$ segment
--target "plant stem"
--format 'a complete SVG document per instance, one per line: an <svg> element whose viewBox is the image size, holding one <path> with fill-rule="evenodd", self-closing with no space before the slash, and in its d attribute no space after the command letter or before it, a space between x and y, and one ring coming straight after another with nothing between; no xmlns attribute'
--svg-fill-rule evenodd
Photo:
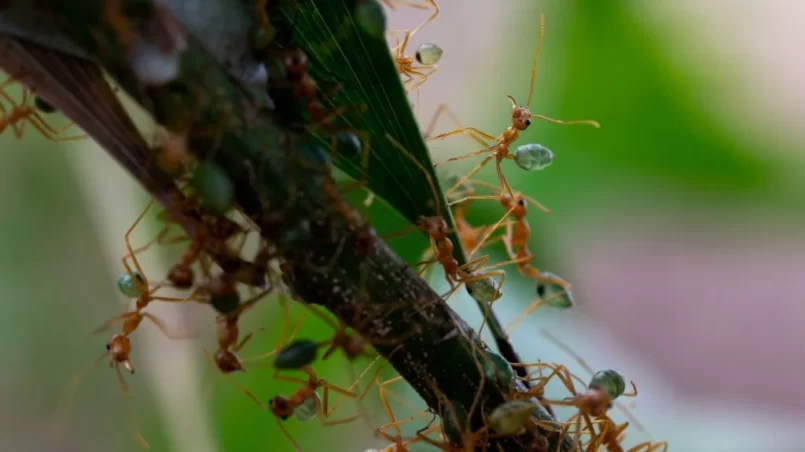
<svg viewBox="0 0 805 452"><path fill-rule="evenodd" d="M72 38L161 124L187 134L190 149L201 159L213 160L225 170L234 185L237 206L260 228L261 237L277 251L287 285L305 302L322 304L371 342L437 414L460 408L471 414L465 431L477 431L485 425L484 415L507 400L510 390L526 390L519 381L504 382L506 389L486 376L490 364L480 352L487 347L435 292L387 247L339 193L329 171L328 153L303 132L288 130L277 122L264 102L189 33L186 47L180 51L181 71L168 85L147 86L129 64L127 43L102 15L104 5L115 2L53 0L46 2ZM96 115L105 108L115 108L109 99L54 90L48 99L77 121L169 210L177 210L174 187L153 170L154 152L130 134L122 138L108 132L132 128L131 122L107 129L103 121L116 119ZM142 0L118 0L120 12L140 30L158 18L152 5ZM546 432L537 430L522 435L489 441L488 449L520 451ZM40 66L54 63L56 56L45 62L17 61L21 82L45 90L46 77L32 77L33 72L48 73ZM199 3L216 10L243 7L235 0L211 0ZM546 435L552 451L573 449L555 433ZM59 74L69 70L91 71L74 62L59 68ZM550 416L539 408L534 416L549 422ZM0 63L8 70L10 57L2 55ZM90 104L98 104L102 110L89 109ZM25 49L31 44L13 41ZM34 60L48 57L40 54Z"/></svg>

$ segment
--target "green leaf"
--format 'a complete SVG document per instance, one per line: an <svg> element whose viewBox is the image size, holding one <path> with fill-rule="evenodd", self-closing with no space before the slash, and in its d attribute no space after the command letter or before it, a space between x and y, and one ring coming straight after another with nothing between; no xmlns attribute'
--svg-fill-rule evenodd
<svg viewBox="0 0 805 452"><path fill-rule="evenodd" d="M352 130L366 132L369 142L368 165L364 168L361 155L336 154L335 164L354 179L366 182L369 189L413 223L419 215L429 216L440 215L446 219L450 228L454 229L454 223L441 189L420 130L414 116L388 45L385 39L368 34L359 26L355 11L358 4L368 0L324 1L300 0L283 3L282 11L285 22L293 24L293 41L303 48L313 63L314 77L323 86L328 81L341 86L329 100L331 106L366 106L365 112L349 112L341 116L338 125ZM466 261L458 239L454 234L451 238L456 246L455 256L461 265ZM416 164L402 152L387 138L387 134L403 146L421 165ZM322 134L321 140L329 147L329 138ZM432 181L436 194L428 181L428 175ZM321 91L326 92L329 87L324 86Z"/></svg>

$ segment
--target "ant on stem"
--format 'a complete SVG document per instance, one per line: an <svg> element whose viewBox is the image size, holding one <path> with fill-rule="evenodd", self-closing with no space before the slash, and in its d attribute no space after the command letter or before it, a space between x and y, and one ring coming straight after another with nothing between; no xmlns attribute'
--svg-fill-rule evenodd
<svg viewBox="0 0 805 452"><path fill-rule="evenodd" d="M243 364L236 352L240 351L250 340L253 336L252 332L248 333L241 340L239 322L241 315L252 307L273 289L270 288L262 291L250 299L241 303L234 282L222 274L210 282L207 287L212 303L221 314L216 318L217 330L217 340L218 348L212 356L207 350L203 349L205 356L214 363L218 370L239 389L256 402L261 403L252 394L231 377L230 373L238 371L245 371ZM215 302L221 300L220 304Z"/></svg>
<svg viewBox="0 0 805 452"><path fill-rule="evenodd" d="M462 127L430 138L430 130L434 125L442 112L446 112L457 122L455 116L446 105L440 106L435 113L428 131L425 135L427 141L440 140L452 136L462 134L469 137L484 147L483 149L461 156L449 158L434 165L438 166L445 163L459 160L487 153L493 153L486 157L473 169L458 182L456 186L447 190L448 195L455 188L471 177L492 160L495 159L497 175L502 189L508 192L510 197L514 198L514 194L503 174L500 163L505 159L514 159L508 148L519 138L520 132L525 131L531 124L531 119L538 119L561 125L586 124L597 128L601 127L597 122L589 120L562 121L531 113L529 107L533 98L534 88L534 83L536 79L538 64L544 38L545 26L544 14L540 14L540 30L537 49L535 55L532 68L529 95L525 105L519 105L511 95L507 96L512 105L511 114L512 125L497 137L487 134L474 127Z"/></svg>
<svg viewBox="0 0 805 452"><path fill-rule="evenodd" d="M593 444L606 443L611 450L620 451L617 438L622 432L606 413L613 404L617 405L637 427L639 431L645 431L644 427L630 414L626 407L615 401L618 397L635 397L638 393L634 382L630 382L633 391L626 393L626 382L623 376L614 370L606 370L593 373L593 371L585 361L565 344L545 330L541 333L557 346L575 359L592 377L589 385L581 384L587 389L582 393L577 392L573 383L573 379L581 381L579 377L572 375L565 367L556 375L570 392L572 396L561 401L545 399L545 403L561 406L571 406L579 409L578 413L568 420L568 426L574 419L576 423L576 444L581 431L582 418L586 425L586 430L590 432ZM596 435L592 425L591 417L605 424L600 435ZM566 432L568 427L563 430Z"/></svg>
<svg viewBox="0 0 805 452"><path fill-rule="evenodd" d="M130 420L135 427L137 440L143 447L148 448L148 443L143 437L137 424L133 409L130 404L130 393L120 368L121 366L132 374L136 371L130 362L131 346L130 337L145 319L151 321L168 339L183 339L188 337L173 334L161 320L152 314L142 311L153 301L176 302L199 301L194 295L186 298L164 297L159 297L152 295L162 287L158 285L151 288L147 278L136 257L136 253L130 243L130 235L149 210L154 201L151 201L129 228L124 237L127 254L121 259L126 272L118 281L118 287L124 295L136 297L135 310L116 316L97 329L94 333L101 333L118 323L123 323L120 333L113 335L110 341L106 343L106 352L100 356L85 369L74 376L67 389L67 402L69 407L80 383L93 368L104 358L108 358L110 366L115 370L124 397L129 404L129 412ZM128 262L129 258L133 263L136 271L132 269Z"/></svg>
<svg viewBox="0 0 805 452"><path fill-rule="evenodd" d="M450 232L446 220L441 216L437 215L428 217L420 215L414 227L429 235L431 246L435 256L429 260L420 263L420 265L426 265L437 262L443 267L446 279L451 289L451 294L462 284L478 281L494 276L499 276L500 278L496 291L498 295L505 279L505 271L496 271L479 274L473 274L487 262L489 256L481 256L460 266L453 255L455 245L447 235ZM424 174L434 197L436 212L442 213L442 208L436 188L432 178L423 165L395 139L390 134L386 134L387 139L404 155L412 161Z"/></svg>
<svg viewBox="0 0 805 452"><path fill-rule="evenodd" d="M276 396L270 399L267 406L262 405L254 395L244 388L241 389L262 408L269 409L276 419L281 430L298 451L302 450L284 426L282 422L293 416L300 422L306 422L318 417L320 423L324 426L338 425L352 422L363 415L360 414L333 420L324 420L331 417L341 402L337 403L330 410L330 390L344 397L359 401L365 398L372 386L368 385L362 393L356 393L352 391L381 357L377 356L349 387L345 389L331 384L324 379L319 377L310 366L303 366L296 370L305 374L307 378L305 379L280 375L280 370L276 370L273 376L275 380L299 384L302 386L288 396ZM377 367L372 377L372 381L376 378L382 367ZM320 388L324 389L322 395L317 394Z"/></svg>

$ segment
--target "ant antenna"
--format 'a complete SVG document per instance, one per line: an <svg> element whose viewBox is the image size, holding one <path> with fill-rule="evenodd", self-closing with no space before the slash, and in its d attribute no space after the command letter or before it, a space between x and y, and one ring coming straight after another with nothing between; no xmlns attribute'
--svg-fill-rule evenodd
<svg viewBox="0 0 805 452"><path fill-rule="evenodd" d="M540 57L543 45L545 32L545 18L543 12L540 15L540 29L537 48L534 58L531 74L531 78L530 89L527 104L525 105L530 106L533 97L534 87L536 78L538 66L538 62Z"/></svg>

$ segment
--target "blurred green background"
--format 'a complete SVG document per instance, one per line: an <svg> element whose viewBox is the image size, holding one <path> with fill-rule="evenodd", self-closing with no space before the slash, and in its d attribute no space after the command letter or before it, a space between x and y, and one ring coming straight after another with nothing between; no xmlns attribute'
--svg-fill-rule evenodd
<svg viewBox="0 0 805 452"><path fill-rule="evenodd" d="M547 15L547 32L532 111L561 119L596 119L602 129L535 123L518 141L543 143L557 153L556 163L545 171L527 174L504 162L509 183L552 208L553 216L530 213L535 264L572 280L580 307L572 312L538 311L512 336L524 357L565 363L584 377L583 370L538 334L543 326L573 346L594 367L614 367L636 381L641 392L633 411L655 440L669 439L672 450L754 450L760 446L797 451L803 408L773 391L798 373L779 343L797 343L790 325L803 311L789 301L801 265L803 178L796 115L772 121L805 105L768 71L753 70L769 58L783 71L798 72L800 64L775 46L752 45L735 18L760 14L747 5L725 17L717 6L697 7L692 0L662 6L653 2L495 2L443 0L441 15L414 40L412 48L429 39L445 48L440 70L423 87L418 116L426 122L439 103L449 103L464 122L496 135L508 125L508 93L524 101L541 11ZM7 131L2 137L0 198L5 214L0 239L2 378L0 449L12 451L59 450L137 450L123 398L111 370L103 362L84 380L75 400L66 435L57 435L53 428L62 419L58 397L73 375L103 353L108 336L88 333L126 307L115 289L123 248L123 233L147 202L143 192L92 143L52 144L31 133L20 141ZM136 375L128 378L139 423L153 450L200 451L243 450L292 450L272 418L211 369L200 348L215 346L212 312L198 307L155 306L154 311L174 328L194 332L197 340L167 341L150 324L134 335ZM382 446L362 421L332 429L290 420L285 425L305 450L353 451ZM277 304L267 300L245 322L244 331L264 327L242 354L246 358L273 349L284 318ZM505 324L530 302L534 287L509 269L505 296L496 307ZM294 388L271 380L269 371L258 368L236 378L263 401ZM160 279L180 249L149 252L141 258L151 279ZM458 137L433 146L434 160L473 151L471 141ZM316 365L317 372L344 386L349 378L345 362L334 359ZM476 202L469 219L475 224L492 223L503 213L499 205ZM390 16L390 28L412 28L425 16L402 7ZM476 326L481 318L466 296L457 296L450 302ZM320 321L308 320L299 335L325 339L330 332ZM149 239L159 228L152 215L134 237L139 244ZM649 439L648 433L629 431L628 445ZM785 13L755 25L773 31ZM387 218L379 229L400 229L400 221ZM474 161L449 166L455 172L469 169ZM365 403L377 414L375 393ZM758 349L741 346L739 332L742 336ZM491 165L482 178L495 181ZM780 50L764 60L764 48ZM434 271L434 284L442 288L441 276ZM369 424L386 423L378 413Z"/></svg>

